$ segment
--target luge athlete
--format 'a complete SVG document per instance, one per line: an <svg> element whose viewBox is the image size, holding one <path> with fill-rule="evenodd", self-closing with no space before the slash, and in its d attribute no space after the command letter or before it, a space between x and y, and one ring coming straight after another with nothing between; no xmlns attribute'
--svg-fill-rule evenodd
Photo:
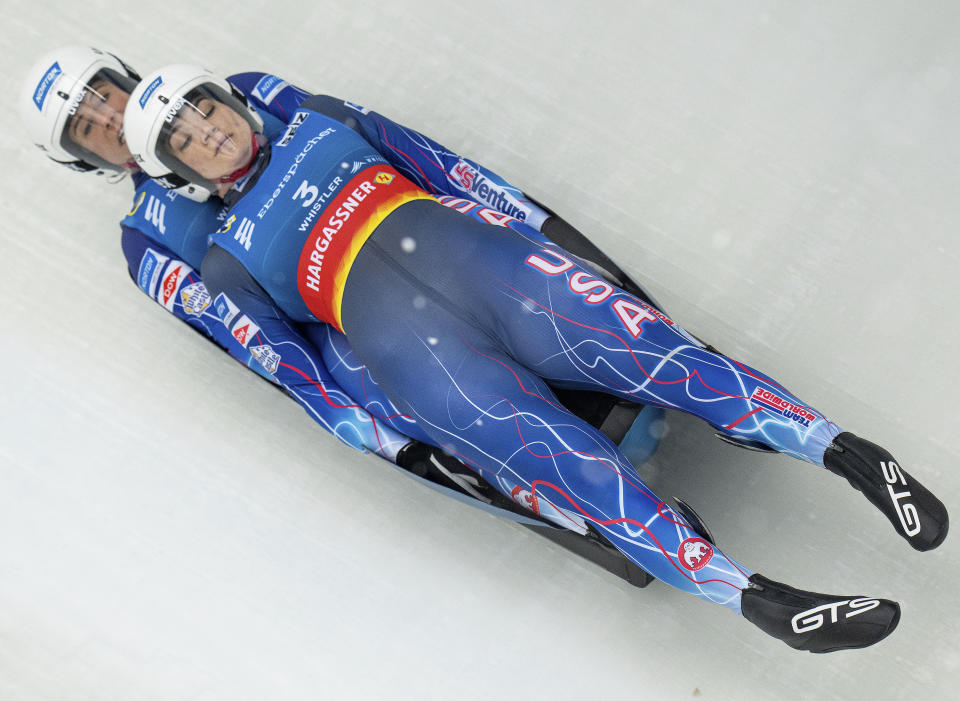
<svg viewBox="0 0 960 701"><path fill-rule="evenodd" d="M147 296L295 398L315 421L354 449L371 451L435 485L452 490L530 527L637 585L650 581L645 574L618 557L583 524L545 506L534 515L520 508L526 503L522 494L507 498L477 478L477 474L429 444L412 419L395 408L356 359L343 334L325 325L313 325L310 342L257 343L258 331L240 315L229 332L197 271L208 246L208 234L224 221L225 209L220 201L195 202L188 188L178 194L153 181L137 167L123 137L123 110L140 76L116 56L91 47L67 46L43 55L25 76L20 101L21 114L32 140L51 160L74 171L102 175L114 183L131 174L135 190L132 205L121 223L123 251L131 278ZM268 118L281 124L309 94L268 74L251 72L229 78ZM570 396L584 405L584 414L603 421L605 431L615 438L625 432L636 413L606 402ZM510 219L461 197L449 203L476 216ZM498 181L497 176L476 165L480 180ZM553 216L553 228L563 223Z"/></svg>
<svg viewBox="0 0 960 701"><path fill-rule="evenodd" d="M693 412L733 439L745 439L825 467L845 477L874 503L916 550L934 549L947 534L945 507L880 448L842 429L769 377L705 347L655 307L611 284L568 252L548 242L532 227L499 227L466 219L440 204L389 163L387 135L368 132L356 118L366 110L325 96L310 97L280 129L268 124L226 82L199 68L180 65L159 70L140 83L126 109L127 137L136 159L147 172L174 185L190 183L222 196L231 210L201 268L218 303L239 310L269 337L288 332L276 321L288 317L304 324L328 323L343 331L357 355L390 398L432 438L501 489L521 490L531 503L545 503L594 525L630 559L663 581L743 614L761 629L797 648L819 652L871 645L891 632L899 620L898 604L884 599L830 596L794 589L760 576L730 558L649 490L612 441L562 407L549 385L601 391L624 399Z"/></svg>

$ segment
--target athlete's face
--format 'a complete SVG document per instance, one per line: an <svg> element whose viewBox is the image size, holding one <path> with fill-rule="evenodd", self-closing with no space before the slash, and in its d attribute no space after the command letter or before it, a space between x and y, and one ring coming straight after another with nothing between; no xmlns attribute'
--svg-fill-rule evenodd
<svg viewBox="0 0 960 701"><path fill-rule="evenodd" d="M227 105L208 97L200 97L194 103L183 106L174 122L169 140L170 152L195 171L207 179L215 181L231 174L247 165L253 155L252 130L248 122Z"/></svg>
<svg viewBox="0 0 960 701"><path fill-rule="evenodd" d="M66 127L68 137L75 143L109 162L119 166L127 165L132 161L132 157L124 139L122 130L124 109L129 98L129 94L110 81L101 79L90 84L75 114L70 117Z"/></svg>

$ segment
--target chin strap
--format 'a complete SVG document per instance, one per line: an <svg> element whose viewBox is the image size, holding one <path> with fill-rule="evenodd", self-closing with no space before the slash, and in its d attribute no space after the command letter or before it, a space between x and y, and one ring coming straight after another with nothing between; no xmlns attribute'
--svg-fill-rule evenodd
<svg viewBox="0 0 960 701"><path fill-rule="evenodd" d="M258 154L262 144L266 142L266 138L261 134L252 131L251 138L252 153L248 164L241 168L226 176L220 178L215 182L222 183L234 183L248 173L253 167L257 159Z"/></svg>

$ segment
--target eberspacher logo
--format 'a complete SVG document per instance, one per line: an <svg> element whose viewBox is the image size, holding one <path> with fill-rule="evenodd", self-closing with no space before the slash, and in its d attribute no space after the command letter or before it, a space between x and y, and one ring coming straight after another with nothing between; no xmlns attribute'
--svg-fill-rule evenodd
<svg viewBox="0 0 960 701"><path fill-rule="evenodd" d="M38 110L42 111L43 105L51 87L55 81L62 73L61 69L58 62L54 62L46 72L39 82L33 96L33 101Z"/></svg>
<svg viewBox="0 0 960 701"><path fill-rule="evenodd" d="M162 77L158 75L147 87L139 99L139 104L141 109L145 108L147 102L151 96L163 82Z"/></svg>

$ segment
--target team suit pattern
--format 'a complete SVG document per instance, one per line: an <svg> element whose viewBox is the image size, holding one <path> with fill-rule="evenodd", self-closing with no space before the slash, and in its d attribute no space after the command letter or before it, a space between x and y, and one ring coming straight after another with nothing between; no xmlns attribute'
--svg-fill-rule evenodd
<svg viewBox="0 0 960 701"><path fill-rule="evenodd" d="M228 194L232 221L256 223L252 237L221 228L202 266L213 294L229 298L261 327L284 315L303 323L323 321L342 328L357 355L394 404L436 443L482 473L489 481L534 510L544 505L599 528L626 556L663 581L739 612L741 593L751 573L698 535L689 524L645 486L633 467L613 443L561 406L549 386L602 390L630 400L679 409L698 415L728 434L744 436L817 464L838 428L771 379L742 364L708 350L658 310L615 287L527 226L494 226L469 219L439 203L410 194L413 181L394 163L397 147L373 146L360 122L371 113L327 96L306 100L281 135L274 137L270 158L240 191ZM512 206L507 198L482 203ZM456 179L436 164L445 181ZM447 151L436 147L425 158Z"/></svg>

